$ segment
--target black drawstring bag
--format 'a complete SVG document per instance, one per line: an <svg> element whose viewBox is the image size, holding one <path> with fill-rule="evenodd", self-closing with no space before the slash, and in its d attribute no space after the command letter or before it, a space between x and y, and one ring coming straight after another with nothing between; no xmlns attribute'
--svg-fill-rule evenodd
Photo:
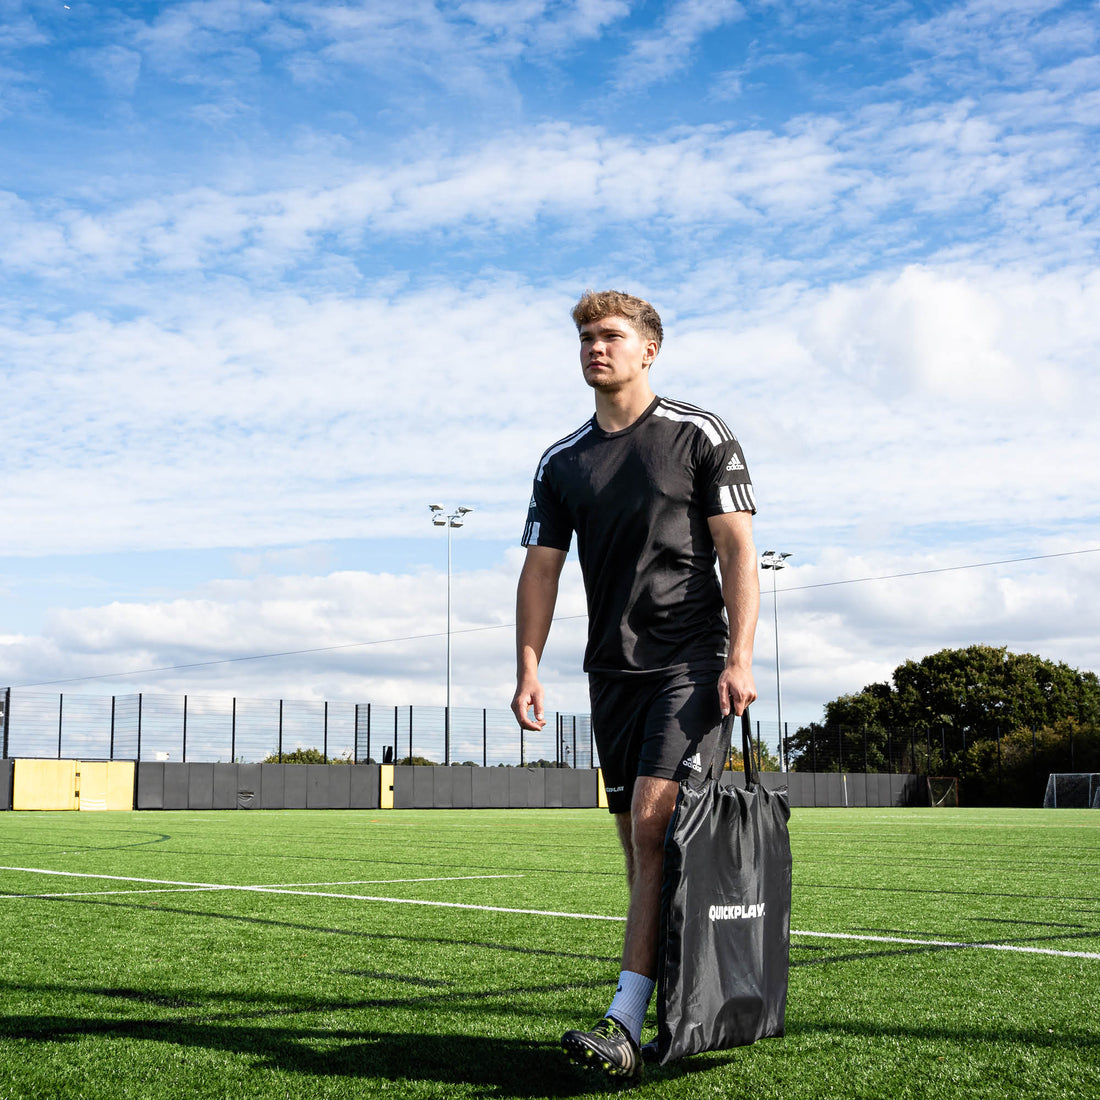
<svg viewBox="0 0 1100 1100"><path fill-rule="evenodd" d="M658 964L658 1060L663 1064L691 1054L750 1044L761 1038L783 1036L788 979L791 888L791 856L787 823L790 813L787 790L769 791L759 784L753 749L747 710L741 717L746 786L726 786L719 783L734 718L724 721L718 752L699 788L683 781L665 839Z"/></svg>

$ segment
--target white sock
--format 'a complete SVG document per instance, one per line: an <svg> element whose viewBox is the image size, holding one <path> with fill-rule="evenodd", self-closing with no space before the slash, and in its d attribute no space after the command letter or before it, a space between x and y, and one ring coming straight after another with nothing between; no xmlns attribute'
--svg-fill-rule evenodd
<svg viewBox="0 0 1100 1100"><path fill-rule="evenodd" d="M620 974L618 988L606 1015L613 1016L631 1035L635 1042L639 1043L647 1009L655 985L655 981L639 973L624 970Z"/></svg>

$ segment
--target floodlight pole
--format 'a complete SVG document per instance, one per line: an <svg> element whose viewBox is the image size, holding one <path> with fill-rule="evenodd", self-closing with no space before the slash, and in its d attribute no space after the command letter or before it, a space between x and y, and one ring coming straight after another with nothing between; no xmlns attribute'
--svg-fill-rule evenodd
<svg viewBox="0 0 1100 1100"><path fill-rule="evenodd" d="M451 585L452 563L451 529L463 526L465 516L474 509L464 506L457 507L453 513L446 514L441 504L430 504L433 525L446 527L447 535L447 574L446 607L447 624L446 637L446 689L444 747L444 766L451 766L451 692L452 670L451 647L452 626L451 609Z"/></svg>
<svg viewBox="0 0 1100 1100"><path fill-rule="evenodd" d="M777 717L779 733L779 750L781 771L786 772L786 757L784 731L782 722L780 664L776 584L776 573L781 569L786 567L786 559L792 555L788 553L781 553L770 550L761 555L761 568L772 571L773 603L773 619L775 635L776 665L777 697Z"/></svg>

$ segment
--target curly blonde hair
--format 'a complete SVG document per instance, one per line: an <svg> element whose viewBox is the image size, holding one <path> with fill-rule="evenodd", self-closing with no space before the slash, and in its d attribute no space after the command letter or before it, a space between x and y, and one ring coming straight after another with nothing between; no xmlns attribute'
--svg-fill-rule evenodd
<svg viewBox="0 0 1100 1100"><path fill-rule="evenodd" d="M663 338L663 327L658 313L648 301L626 293L614 290L596 291L586 290L571 312L578 331L583 325L611 316L620 316L627 320L643 339L655 341L659 351Z"/></svg>

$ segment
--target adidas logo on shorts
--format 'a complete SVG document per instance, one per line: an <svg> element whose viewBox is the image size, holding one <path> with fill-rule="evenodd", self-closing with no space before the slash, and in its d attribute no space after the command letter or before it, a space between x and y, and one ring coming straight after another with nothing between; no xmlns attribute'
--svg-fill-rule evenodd
<svg viewBox="0 0 1100 1100"><path fill-rule="evenodd" d="M682 766L697 772L702 772L702 762L699 752L682 761Z"/></svg>

